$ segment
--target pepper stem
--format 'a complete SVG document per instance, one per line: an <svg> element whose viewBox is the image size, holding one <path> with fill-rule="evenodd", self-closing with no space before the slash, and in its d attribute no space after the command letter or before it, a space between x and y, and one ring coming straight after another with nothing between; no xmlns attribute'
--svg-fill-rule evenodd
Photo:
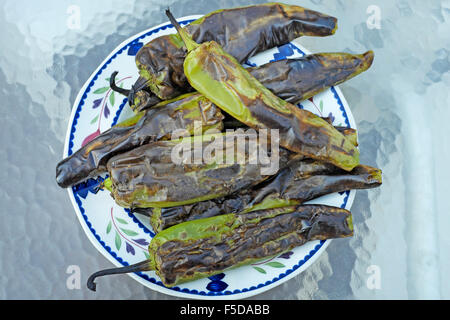
<svg viewBox="0 0 450 320"><path fill-rule="evenodd" d="M188 51L189 52L198 47L200 45L194 41L188 34L185 29L184 30L176 20L170 11L170 9L166 9L166 14L168 17L170 21L174 26L181 37Z"/></svg>
<svg viewBox="0 0 450 320"><path fill-rule="evenodd" d="M130 90L124 89L117 86L115 82L115 79L118 73L118 71L116 71L112 73L110 77L110 88L114 91L119 93L127 97L129 96L130 92Z"/></svg>
<svg viewBox="0 0 450 320"><path fill-rule="evenodd" d="M98 277L108 275L117 274L121 274L133 272L137 272L150 271L152 270L150 260L146 260L129 266L116 268L107 269L96 272L89 277L87 282L87 286L90 290L95 291L96 291L96 283L93 281Z"/></svg>

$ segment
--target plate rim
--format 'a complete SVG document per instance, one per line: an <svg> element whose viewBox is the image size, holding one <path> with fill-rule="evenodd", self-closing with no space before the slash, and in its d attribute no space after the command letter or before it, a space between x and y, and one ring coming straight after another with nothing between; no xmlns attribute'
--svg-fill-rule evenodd
<svg viewBox="0 0 450 320"><path fill-rule="evenodd" d="M178 291L158 285L149 281L142 276L134 273L126 274L149 289L172 296L184 298L214 300L231 300L247 298L262 293L282 284L303 272L321 256L333 239L327 239L319 242L310 253L305 255L297 264L302 261L313 251L312 255L295 270L290 270L290 273L280 278L281 273L277 276L278 280L270 280L270 284L255 287L244 292L241 288L238 293L206 295ZM96 76L100 70L106 68L112 58L133 42L138 40L150 32L157 32L161 29L173 27L170 22L165 22L128 37L117 46L110 53L91 74L80 89L73 103L66 133L65 142L63 153L63 158L67 157L70 146L72 133L72 128L77 120L76 116L82 99L91 83L96 80ZM84 232L90 241L98 251L116 266L120 267L125 266L103 247L88 225L81 211L72 188L67 188L68 193L77 217L81 225ZM350 127L356 128L356 124L347 101L338 86L331 87L340 107L341 111L345 112ZM350 190L343 206L349 210L352 206L356 191ZM204 15L189 15L177 18L177 21L187 23L199 18ZM309 52L296 39L290 42L301 52L308 54Z"/></svg>

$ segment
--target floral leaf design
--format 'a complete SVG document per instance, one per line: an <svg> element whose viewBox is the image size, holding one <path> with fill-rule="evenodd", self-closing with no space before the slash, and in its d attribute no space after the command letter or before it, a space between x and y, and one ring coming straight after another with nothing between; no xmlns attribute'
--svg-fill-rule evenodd
<svg viewBox="0 0 450 320"><path fill-rule="evenodd" d="M103 99L104 98L99 98L101 99L97 99L93 101L93 105L92 108L94 109L98 107L99 107L99 106L101 103Z"/></svg>
<svg viewBox="0 0 450 320"><path fill-rule="evenodd" d="M82 145L83 146L84 146L95 138L99 135L100 135L100 131L98 128L97 130L89 135L83 140Z"/></svg>
<svg viewBox="0 0 450 320"><path fill-rule="evenodd" d="M90 123L91 124L95 123L98 119L99 118L99 114L97 114L97 116L92 119Z"/></svg>
<svg viewBox="0 0 450 320"><path fill-rule="evenodd" d="M110 111L107 104L105 104L104 113L105 118L109 118L108 117L110 113Z"/></svg>
<svg viewBox="0 0 450 320"><path fill-rule="evenodd" d="M108 91L109 89L109 87L102 87L104 88L100 88L94 91L93 93L96 94L102 94Z"/></svg>
<svg viewBox="0 0 450 320"><path fill-rule="evenodd" d="M119 223L124 224L128 224L128 222L123 219L119 218L116 217L116 219Z"/></svg>
<svg viewBox="0 0 450 320"><path fill-rule="evenodd" d="M116 230L115 235L115 245L118 251L119 249L120 251L122 241L120 236L118 232Z"/></svg>
<svg viewBox="0 0 450 320"><path fill-rule="evenodd" d="M289 251L287 252L286 252L280 255L279 258L287 259L291 258L290 257L293 253L293 251Z"/></svg>
<svg viewBox="0 0 450 320"><path fill-rule="evenodd" d="M130 236L134 236L138 235L138 233L134 231L126 229L120 228L122 232L123 232L127 235Z"/></svg>
<svg viewBox="0 0 450 320"><path fill-rule="evenodd" d="M319 104L320 111L323 112L323 100L321 100Z"/></svg>
<svg viewBox="0 0 450 320"><path fill-rule="evenodd" d="M148 252L147 251L143 251L144 255L145 255L146 259L150 259L150 256Z"/></svg>
<svg viewBox="0 0 450 320"><path fill-rule="evenodd" d="M135 250L133 246L131 246L127 241L126 243L126 250L127 252L133 254L131 255L135 255Z"/></svg>
<svg viewBox="0 0 450 320"><path fill-rule="evenodd" d="M146 246L150 244L149 243L146 239L133 239L134 242L139 244L142 245Z"/></svg>
<svg viewBox="0 0 450 320"><path fill-rule="evenodd" d="M281 268L285 267L285 265L279 262L273 261L271 262L269 262L264 265L266 265L276 268Z"/></svg>
<svg viewBox="0 0 450 320"><path fill-rule="evenodd" d="M114 91L112 91L109 97L109 99L111 106L114 106L115 102L115 98Z"/></svg>
<svg viewBox="0 0 450 320"><path fill-rule="evenodd" d="M313 104L313 105L318 112L319 114L320 112L320 116L322 116L323 104L322 100L320 103L322 104L322 105L318 107L317 106L314 101L314 96L310 98L307 99Z"/></svg>
<svg viewBox="0 0 450 320"><path fill-rule="evenodd" d="M111 230L112 226L112 223L111 220L107 226L106 232L108 235Z"/></svg>
<svg viewBox="0 0 450 320"><path fill-rule="evenodd" d="M254 269L263 274L266 274L266 271L262 268L253 266Z"/></svg>

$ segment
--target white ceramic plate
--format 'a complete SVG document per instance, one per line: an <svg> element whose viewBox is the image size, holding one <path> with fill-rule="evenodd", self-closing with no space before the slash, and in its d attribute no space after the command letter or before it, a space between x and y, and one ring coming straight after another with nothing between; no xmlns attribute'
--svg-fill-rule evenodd
<svg viewBox="0 0 450 320"><path fill-rule="evenodd" d="M140 47L152 39L162 35L176 32L171 23L165 23L131 37L118 46L101 64L93 73L81 90L74 104L69 122L63 157L67 157L82 146L83 142L92 138L119 122L131 116L132 112L127 103L127 99L109 90L109 77L113 71L119 71L117 83L129 89L138 77L138 73L135 63L135 56ZM153 271L131 275L135 280L154 290L174 296L201 299L239 299L255 295L277 286L302 272L315 261L326 248L331 240L310 242L287 253L259 263L242 267L208 278L198 280L170 288L165 288ZM68 189L68 193L80 222L89 239L98 250L116 266L122 266L137 263L147 258L147 246L154 234L145 217L131 213L115 204L108 191L96 191L95 186L99 182L92 179L85 183ZM356 128L352 114L340 90L334 87L298 105L321 116L327 116L331 114L334 118L334 125L341 125ZM260 65L271 60L300 57L307 52L296 40L290 44L261 53L248 61L248 65ZM350 209L355 195L355 190L325 196L310 202L331 205ZM177 20L183 25L196 19L201 16L188 16Z"/></svg>

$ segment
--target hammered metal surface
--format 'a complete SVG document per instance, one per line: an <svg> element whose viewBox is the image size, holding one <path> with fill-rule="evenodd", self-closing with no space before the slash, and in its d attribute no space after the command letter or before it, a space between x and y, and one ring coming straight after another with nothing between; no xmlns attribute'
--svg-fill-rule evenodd
<svg viewBox="0 0 450 320"><path fill-rule="evenodd" d="M303 38L300 42L312 52L329 51L345 51L357 54L373 48L376 60L370 70L340 86L351 108L359 130L361 162L382 168L384 183L381 189L358 191L352 209L355 226L354 238L333 240L324 254L307 270L291 280L251 299L385 299L450 298L450 278L446 270L450 267L449 210L445 185L450 179L450 171L443 168L450 160L449 136L450 72L450 1L305 0L284 2L297 4L338 17L338 30L332 38ZM84 285L90 272L112 266L89 242L76 217L66 191L58 187L55 181L55 165L61 158L66 131L72 105L79 90L91 73L116 46L132 35L166 21L163 11L169 5L175 16L207 13L215 9L239 6L263 1L214 1L209 0L165 1L44 1L0 0L0 134L1 143L0 202L2 221L0 228L0 299L174 299L144 287L128 276L115 276L102 279L97 293L90 292ZM79 266L81 274L81 289L69 289L67 269L71 265ZM373 270L380 271L380 288L372 288ZM379 28L373 28L373 15L378 12L381 18ZM78 9L80 13L79 28L73 18Z"/></svg>

